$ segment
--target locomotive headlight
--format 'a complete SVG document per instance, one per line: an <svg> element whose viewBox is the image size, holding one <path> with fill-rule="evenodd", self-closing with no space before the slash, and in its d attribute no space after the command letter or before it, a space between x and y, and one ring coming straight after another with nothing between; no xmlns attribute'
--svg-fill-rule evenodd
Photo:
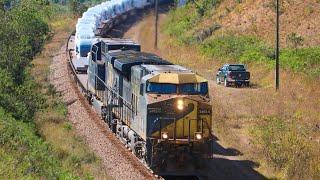
<svg viewBox="0 0 320 180"><path fill-rule="evenodd" d="M168 139L168 133L166 132L162 132L161 135L162 139L166 139L164 140Z"/></svg>
<svg viewBox="0 0 320 180"><path fill-rule="evenodd" d="M202 138L202 133L200 132L196 132L195 135L195 139L197 140L201 140Z"/></svg>
<svg viewBox="0 0 320 180"><path fill-rule="evenodd" d="M177 106L178 110L183 110L184 108L184 104L183 100L179 99L177 102Z"/></svg>

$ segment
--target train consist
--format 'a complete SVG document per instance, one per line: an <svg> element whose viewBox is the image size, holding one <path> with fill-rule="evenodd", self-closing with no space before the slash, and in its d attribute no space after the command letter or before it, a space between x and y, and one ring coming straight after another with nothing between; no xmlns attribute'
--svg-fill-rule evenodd
<svg viewBox="0 0 320 180"><path fill-rule="evenodd" d="M175 172L178 168L188 172L196 160L209 158L212 153L212 107L210 101L207 80L188 69L171 63L154 54L142 52L139 44L127 39L102 38L101 33L109 31L113 26L127 18L137 10L149 6L151 2L145 1L143 5L133 6L114 17L105 16L104 21L108 21L108 25L101 26L100 34L95 31L93 36L84 36L79 30L77 25L77 33L69 38L68 48L70 65L79 84L89 101L105 122L116 135L138 158L142 160L152 169L159 174ZM119 6L134 5L134 0L108 1L109 5L113 2L125 2ZM82 41L88 42L83 48ZM87 54L82 53L83 49ZM78 63L82 61L86 63Z"/></svg>

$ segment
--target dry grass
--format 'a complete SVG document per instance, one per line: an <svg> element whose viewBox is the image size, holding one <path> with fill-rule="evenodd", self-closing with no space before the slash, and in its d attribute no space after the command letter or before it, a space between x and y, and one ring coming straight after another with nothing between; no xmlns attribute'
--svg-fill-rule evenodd
<svg viewBox="0 0 320 180"><path fill-rule="evenodd" d="M274 88L274 72L264 64L260 63L247 64L252 74L252 81L256 86L250 89L226 88L215 85L214 79L217 68L221 66L222 62L202 56L196 46L182 46L173 38L161 33L159 37L160 41L158 50L153 50L153 17L149 16L146 20L134 27L142 34L134 38L143 45L145 51L154 52L173 62L190 68L209 79L211 84L211 94L213 101L214 117L214 132L222 142L228 147L234 147L245 154L242 158L257 161L262 165L257 170L268 178L293 178L297 179L310 178L318 178L317 174L320 170L319 164L320 148L320 102L319 79L301 74L292 72L285 70L281 70L281 91L276 93ZM286 166L278 167L273 160L272 153L278 152L275 150L286 151L283 155L287 162ZM279 149L273 149L267 146L267 144L276 140L283 135L287 139L282 139L279 145ZM272 137L261 140L267 133L271 128ZM278 127L282 120L287 126L283 129ZM275 118L277 123L271 123L267 118ZM161 15L161 23L165 19L166 15ZM301 153L289 153L293 150ZM281 131L285 131L285 133L281 135ZM290 141L294 139L299 139L296 141ZM130 31L126 36L130 36ZM267 126L269 129L263 129Z"/></svg>
<svg viewBox="0 0 320 180"><path fill-rule="evenodd" d="M110 179L105 172L105 168L97 157L88 148L86 144L81 137L78 137L72 126L67 120L67 106L61 102L59 93L55 90L53 86L49 84L48 78L50 73L50 65L53 57L59 53L61 48L66 42L69 35L73 30L75 25L75 19L71 18L68 14L65 14L55 20L50 24L53 30L51 39L46 44L41 54L36 57L33 62L34 66L32 69L32 73L37 82L41 84L42 89L40 90L46 97L48 107L41 112L38 112L36 116L36 123L40 134L51 146L65 169L82 178L83 179Z"/></svg>
<svg viewBox="0 0 320 180"><path fill-rule="evenodd" d="M223 26L220 32L231 31L241 34L249 34L257 36L267 41L271 44L274 44L275 34L274 30L275 24L275 15L274 11L275 5L274 6L275 1L271 0L247 0L240 3L236 1L223 1L217 10L213 10L212 15L207 17L204 21L200 23L197 27L201 29L201 28L209 26L215 22L217 22ZM304 38L304 46L314 46L319 44L320 40L319 31L317 27L320 25L320 5L319 1L313 0L299 1L285 0L281 2L281 27L280 31L281 35L281 45L286 47L286 38L288 34L294 32L300 35Z"/></svg>

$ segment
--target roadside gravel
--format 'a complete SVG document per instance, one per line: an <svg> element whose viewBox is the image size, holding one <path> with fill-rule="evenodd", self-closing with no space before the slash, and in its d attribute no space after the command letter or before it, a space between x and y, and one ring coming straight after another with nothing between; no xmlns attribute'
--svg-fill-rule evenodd
<svg viewBox="0 0 320 180"><path fill-rule="evenodd" d="M65 47L62 47L59 53L54 57L50 68L51 72L50 77L50 81L55 87L57 91L61 93L62 99L68 106L68 119L73 125L77 132L85 141L88 145L103 162L108 175L115 179L154 179L153 175L139 161L131 152L127 150L105 125L89 106L85 99L80 93L68 70L65 52Z"/></svg>

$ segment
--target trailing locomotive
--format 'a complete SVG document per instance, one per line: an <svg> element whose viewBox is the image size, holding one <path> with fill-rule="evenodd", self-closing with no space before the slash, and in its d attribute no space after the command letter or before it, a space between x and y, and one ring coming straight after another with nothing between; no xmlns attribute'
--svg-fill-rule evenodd
<svg viewBox="0 0 320 180"><path fill-rule="evenodd" d="M90 101L96 109L100 112L102 117L119 139L131 149L139 158L144 160L153 170L161 172L174 169L171 162L182 162L190 160L195 157L208 158L211 153L211 145L212 135L211 131L212 121L212 109L209 96L208 87L208 81L190 70L178 65L175 65L153 54L140 52L140 46L129 40L111 40L105 39L99 41L93 45L88 57L89 58L88 79L88 86Z"/></svg>

